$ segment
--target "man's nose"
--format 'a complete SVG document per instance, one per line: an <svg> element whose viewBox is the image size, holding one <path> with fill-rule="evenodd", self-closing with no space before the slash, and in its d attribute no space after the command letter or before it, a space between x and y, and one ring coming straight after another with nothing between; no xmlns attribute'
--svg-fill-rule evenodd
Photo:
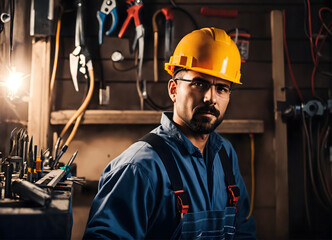
<svg viewBox="0 0 332 240"><path fill-rule="evenodd" d="M209 88L205 91L204 98L204 102L209 102L211 105L211 103L214 104L216 103L216 94L215 90L216 92L215 86L211 84Z"/></svg>

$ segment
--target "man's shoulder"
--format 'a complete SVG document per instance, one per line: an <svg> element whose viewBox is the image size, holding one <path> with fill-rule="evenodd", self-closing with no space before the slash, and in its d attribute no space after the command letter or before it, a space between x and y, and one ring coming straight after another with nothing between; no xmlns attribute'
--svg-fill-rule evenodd
<svg viewBox="0 0 332 240"><path fill-rule="evenodd" d="M156 167L160 167L162 163L158 154L155 150L150 144L145 141L140 140L135 142L131 145L117 157L115 159L111 161L110 165L111 169L115 169L129 164L149 171L154 171ZM165 145L167 141L168 142L165 136L158 134L158 135L163 137L164 140L165 138Z"/></svg>

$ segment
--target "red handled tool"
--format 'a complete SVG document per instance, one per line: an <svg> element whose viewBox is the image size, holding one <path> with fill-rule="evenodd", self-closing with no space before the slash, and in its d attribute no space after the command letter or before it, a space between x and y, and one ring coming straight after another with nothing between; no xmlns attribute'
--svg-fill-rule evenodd
<svg viewBox="0 0 332 240"><path fill-rule="evenodd" d="M136 49L137 41L138 43L138 58L139 62L138 69L138 79L141 79L142 66L143 62L144 46L144 28L142 24L140 16L140 12L143 6L143 1L141 0L127 0L126 2L128 7L127 12L127 17L122 26L120 31L118 35L119 38L122 38L123 35L128 26L129 23L132 18L134 19L135 27L135 36L131 49L132 53Z"/></svg>
<svg viewBox="0 0 332 240"><path fill-rule="evenodd" d="M218 9L203 7L202 6L200 13L205 16L213 16L225 18L236 18L238 15L238 10L234 10Z"/></svg>

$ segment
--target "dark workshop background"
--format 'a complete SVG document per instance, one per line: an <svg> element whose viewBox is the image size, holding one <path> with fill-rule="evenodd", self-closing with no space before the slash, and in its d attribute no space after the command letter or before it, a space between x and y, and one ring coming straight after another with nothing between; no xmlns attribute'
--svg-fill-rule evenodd
<svg viewBox="0 0 332 240"><path fill-rule="evenodd" d="M315 78L316 99L312 96L310 83L313 66L310 50L310 44L305 32L307 28L307 1L297 0L288 1L284 0L212 0L206 1L190 0L175 0L176 4L190 13L200 28L213 26L227 30L243 27L251 33L249 58L242 66L242 85L234 88L225 119L248 120L262 120L264 124L264 132L254 134L255 148L255 189L253 214L257 225L257 235L259 239L278 239L278 231L288 231L290 239L332 239L332 218L331 211L326 211L315 198L314 190L309 180L304 184L306 173L303 162L303 137L301 121L297 119L287 119L288 172L276 171L276 142L274 92L272 68L271 10L286 10L286 30L289 53L295 77L306 102L310 100L318 99L325 103L331 96L331 77L318 72ZM134 24L130 23L122 40L117 35L126 16L125 1L117 1L119 20L114 33L109 37L105 36L103 45L99 48L97 39L98 25L96 14L102 4L102 0L86 0L86 14L85 29L87 45L92 57L95 72L96 88L88 109L113 110L140 110L139 98L136 89L136 69L125 71L115 70L128 68L135 65L135 55L128 50L133 38ZM105 166L131 144L157 125L133 124L85 124L81 125L64 158L69 159L70 155L78 149L79 153L75 161L77 165L77 176L86 178L86 186L75 186L73 201L73 212L74 220L72 239L81 239L84 230L91 202L96 190L99 177ZM74 89L69 70L69 54L74 50L74 37L76 13L73 1L66 0L64 4L60 42L60 49L52 112L77 109L82 102L87 86L85 81L79 81L79 93ZM152 16L155 11L164 7L172 7L171 2L167 0L145 0L142 14L145 31L145 42L143 72L143 79L147 81L148 95L159 105L166 106L171 104L167 92L167 83L170 76L163 70L164 20L161 14L157 19L159 30L159 81L154 83L153 66L153 43ZM31 70L31 49L32 41L37 40L29 35L30 1L17 1L14 28L14 41L13 62L19 66L21 71L29 74ZM1 90L0 94L0 151L4 153L8 152L10 130L17 126L27 127L28 121L28 104L25 99L13 101L7 99L5 92ZM249 193L251 196L250 138L248 133L222 134L231 141L238 154L241 171ZM284 176L288 177L288 202L281 203L288 207L288 229L281 229L277 198L280 190L276 180ZM195 28L191 19L180 10L174 10L174 28L173 49L181 38ZM6 59L8 59L9 27L5 25L4 34L0 35L1 81L7 73ZM286 93L288 105L299 105L301 102L292 83L285 57L285 86L282 90ZM234 18L207 17L200 14L201 7L238 10L238 16ZM331 8L331 2L327 0L311 1L312 25L313 32L317 34L321 25L318 16L318 10L323 6ZM329 35L322 50L319 69L326 72L331 71L331 35ZM102 75L110 89L110 103L105 106L98 105L98 86ZM117 63L111 62L111 54L117 50L124 54L124 61ZM60 134L63 124L51 124L51 131ZM54 57L54 34L51 46L51 65ZM331 13L326 13L326 22L331 23ZM29 76L24 86L29 92ZM154 110L146 104L143 110ZM309 209L305 210L307 200ZM52 134L49 138L52 146ZM331 137L329 143L331 147Z"/></svg>

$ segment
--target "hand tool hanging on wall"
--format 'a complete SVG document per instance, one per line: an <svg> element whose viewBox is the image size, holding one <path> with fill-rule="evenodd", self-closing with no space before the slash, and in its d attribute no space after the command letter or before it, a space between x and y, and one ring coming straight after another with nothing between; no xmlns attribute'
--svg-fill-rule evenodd
<svg viewBox="0 0 332 240"><path fill-rule="evenodd" d="M208 16L212 16L224 18L236 18L238 15L238 10L226 9L218 9L212 8L202 7L200 11L201 15Z"/></svg>
<svg viewBox="0 0 332 240"><path fill-rule="evenodd" d="M152 22L153 26L154 38L154 81L158 83L158 37L159 39L158 32L158 26L156 20L157 17L159 13L163 13L163 16L164 14L166 20L165 25L165 39L164 56L164 60L168 60L171 54L172 39L173 31L173 11L169 8L163 8L159 10L158 10L154 13Z"/></svg>
<svg viewBox="0 0 332 240"><path fill-rule="evenodd" d="M137 81L137 89L140 99L141 105L141 109L143 109L143 106L144 98L146 98L146 90L145 86L146 86L145 82L143 82L143 92L140 85L141 78L143 62L144 48L144 37L145 31L141 20L140 13L142 9L143 5L143 1L141 0L126 0L127 6L127 17L123 24L121 29L118 35L119 38L122 38L123 35L128 26L128 25L132 18L134 19L135 27L135 36L132 44L131 51L131 52L135 52L138 41L138 58Z"/></svg>
<svg viewBox="0 0 332 240"><path fill-rule="evenodd" d="M100 11L97 11L97 17L99 25L98 38L99 45L101 45L103 42L103 37L104 27L105 21L108 15L111 15L112 19L112 23L110 29L104 33L108 36L113 32L117 24L118 20L118 18L116 8L116 1L114 0L104 0L101 6Z"/></svg>
<svg viewBox="0 0 332 240"><path fill-rule="evenodd" d="M251 36L248 30L241 28L237 28L228 31L229 36L231 37L237 46L239 50L241 57L241 62L244 63L248 60L249 54L249 40Z"/></svg>
<svg viewBox="0 0 332 240"><path fill-rule="evenodd" d="M4 29L4 24L10 21L10 15L7 13L1 13L0 16L0 34Z"/></svg>
<svg viewBox="0 0 332 240"><path fill-rule="evenodd" d="M75 47L74 51L70 55L70 70L72 75L74 86L76 81L78 91L77 74L78 72L82 73L85 79L90 79L89 84L89 89L87 94L82 104L75 113L69 120L66 124L61 133L59 137L59 146L63 137L71 125L75 122L74 126L71 132L66 141L62 147L59 153L55 155L55 159L51 163L50 167L52 168L56 167L57 164L62 156L67 150L70 143L73 139L77 131L79 125L86 109L92 97L94 86L94 73L93 66L89 51L85 45L84 32L84 24L83 6L84 0L78 0L77 3L77 11L75 33Z"/></svg>
<svg viewBox="0 0 332 240"><path fill-rule="evenodd" d="M99 25L98 38L99 45L102 45L103 41L104 26L105 22L106 19L108 15L111 15L112 19L112 23L110 29L104 33L108 36L113 32L117 24L118 20L117 12L116 7L116 1L114 0L104 0L102 5L101 6L100 11L97 11L97 17ZM103 74L101 71L99 90L99 104L101 105L105 105L109 103L110 96L109 91L110 91L109 86L106 86Z"/></svg>
<svg viewBox="0 0 332 240"><path fill-rule="evenodd" d="M91 61L91 58L86 46L85 47L84 28L84 21L83 4L83 0L79 0L78 2L77 0L77 13L76 17L75 36L75 47L74 51L70 54L69 58L70 62L70 69L71 75L75 89L78 93L79 90L78 83L78 74L80 73L86 76L87 72L86 68L89 61Z"/></svg>

